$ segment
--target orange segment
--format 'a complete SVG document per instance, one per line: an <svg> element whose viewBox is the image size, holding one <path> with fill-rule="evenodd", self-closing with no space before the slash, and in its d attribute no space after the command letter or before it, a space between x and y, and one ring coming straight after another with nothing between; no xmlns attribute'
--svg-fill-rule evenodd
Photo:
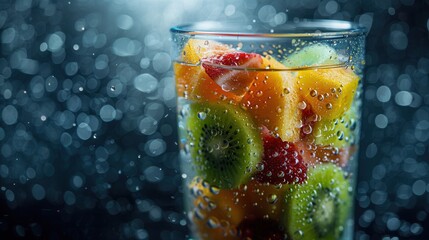
<svg viewBox="0 0 429 240"><path fill-rule="evenodd" d="M177 96L192 100L201 99L212 101L229 99L238 100L238 97L231 93L223 91L205 72L200 63L201 59L210 56L227 52L232 50L226 45L214 41L194 39L190 39L183 49L180 60L182 63L175 62L174 67L176 83Z"/></svg>
<svg viewBox="0 0 429 240"><path fill-rule="evenodd" d="M255 180L249 182L246 186L246 192L242 189L240 193L243 197L241 204L245 203L244 205L246 208L246 214L245 218L252 219L252 218L257 219L267 218L276 220L281 219L284 213L284 201L288 186L286 185L274 185L266 183L260 183Z"/></svg>
<svg viewBox="0 0 429 240"><path fill-rule="evenodd" d="M323 118L332 119L339 117L350 108L359 82L359 78L353 71L341 68L335 69L323 69L303 70L298 72L299 85L303 99L312 106L312 110Z"/></svg>
<svg viewBox="0 0 429 240"><path fill-rule="evenodd" d="M234 194L234 190L221 190L210 186L200 178L196 177L189 186L194 197L193 202L191 220L194 225L195 231L198 235L200 239L238 239L236 228L244 217L244 209L241 203L235 203L236 195Z"/></svg>
<svg viewBox="0 0 429 240"><path fill-rule="evenodd" d="M294 142L298 140L300 135L300 130L299 125L301 118L301 112L298 106L299 99L296 78L290 72L284 71L262 71L258 73L257 78L251 86L247 94L242 99L241 104L254 118L258 125L267 127L272 132L277 135L284 141ZM269 57L263 59L263 66L274 69L286 69L283 65L273 58Z"/></svg>
<svg viewBox="0 0 429 240"><path fill-rule="evenodd" d="M237 235L237 228L244 219L258 219L267 218L276 220L281 218L284 213L284 201L288 186L278 186L267 184L263 184L256 181L250 181L246 184L242 185L238 188L229 190L221 189L213 189L199 177L196 177L189 186L193 196L191 220L195 231L200 239L240 239Z"/></svg>

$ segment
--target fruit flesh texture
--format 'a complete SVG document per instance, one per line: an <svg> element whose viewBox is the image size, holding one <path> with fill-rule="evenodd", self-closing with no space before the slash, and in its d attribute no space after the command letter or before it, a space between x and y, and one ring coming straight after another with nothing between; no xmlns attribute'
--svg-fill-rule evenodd
<svg viewBox="0 0 429 240"><path fill-rule="evenodd" d="M221 189L211 186L201 178L195 177L189 186L192 194L192 207L194 210L191 215L191 219L195 229L201 239L241 239L238 235L238 227L244 220L261 219L270 219L276 222L279 227L280 223L276 221L282 218L284 211L284 206L285 190L286 186L282 188L267 184L262 184L256 181L251 181L246 184L235 189Z"/></svg>
<svg viewBox="0 0 429 240"><path fill-rule="evenodd" d="M343 148L352 145L354 142L354 132L356 128L357 117L356 108L352 107L339 117L335 119L322 119L314 124L314 130L310 136L310 141L314 141L314 143L319 145L326 146L330 146L338 148Z"/></svg>
<svg viewBox="0 0 429 240"><path fill-rule="evenodd" d="M190 115L188 122L189 142L193 143L191 150L191 154L196 172L211 184L221 188L234 188L247 181L260 160L262 152L262 145L257 128L252 123L251 119L246 112L236 106L229 104L195 103L191 105Z"/></svg>
<svg viewBox="0 0 429 240"><path fill-rule="evenodd" d="M247 93L241 96L229 91L224 91L221 86L209 77L203 67L199 66L188 66L176 63L175 68L178 95L193 100L212 102L226 101L229 100L245 108L254 119L257 125L266 127L275 134L278 134L283 141L296 142L299 138L299 124L301 117L301 111L296 108L299 101L298 88L296 79L290 72L284 71L262 71L248 72L241 74L239 80L247 76L251 78L246 85L251 82ZM213 41L191 40L185 45L183 52L187 52L182 57L182 61L195 64L201 61L201 60L231 52L232 50L225 45ZM262 69L285 69L285 66L270 56L262 58L262 63L253 64L253 67L259 67ZM244 86L242 84L240 90L235 90L241 93Z"/></svg>
<svg viewBox="0 0 429 240"><path fill-rule="evenodd" d="M285 214L285 223L290 235L293 239L310 240L316 239L327 240L334 240L339 237L349 214L349 206L351 203L351 197L348 191L349 185L348 180L344 178L342 169L333 164L325 164L317 165L313 168L309 170L309 175L308 182L302 185L296 185L287 198L288 204L287 216Z"/></svg>
<svg viewBox="0 0 429 240"><path fill-rule="evenodd" d="M240 205L234 203L234 194L233 190L219 189L211 186L200 178L196 177L191 183L189 187L192 193L193 198L192 205L193 211L191 217L192 222L196 231L201 239L237 239L237 235L236 228L243 218L246 210Z"/></svg>
<svg viewBox="0 0 429 240"><path fill-rule="evenodd" d="M283 141L294 142L298 141L300 130L298 125L301 119L301 111L296 107L299 101L297 83L295 78L290 72L284 71L261 71L258 75L257 79L251 86L249 91L242 99L241 104L253 117L259 126L264 126L274 134L279 136ZM266 57L264 60L264 67L274 69L285 69L285 66L280 63L272 57Z"/></svg>
<svg viewBox="0 0 429 240"><path fill-rule="evenodd" d="M337 148L332 146L328 146L318 145L306 142L300 142L296 144L296 145L299 150L300 154L301 154L305 164L309 166L313 166L317 164L328 163L332 163L338 166L342 167L346 167L348 163L353 157L357 150L357 146L348 146L341 148Z"/></svg>
<svg viewBox="0 0 429 240"><path fill-rule="evenodd" d="M286 184L301 183L307 179L306 171L307 173L307 168L304 163L302 157L294 143L289 142L285 142L280 139L267 134L263 136L263 142L264 152L262 160L260 164L261 168L255 177L260 182L272 184Z"/></svg>
<svg viewBox="0 0 429 240"><path fill-rule="evenodd" d="M283 140L294 142L300 149L305 162L310 166L321 164L333 163L344 167L354 147L335 149L327 142L329 146L314 144L314 138L312 150L308 150L308 141L301 142L304 138L300 135L301 129L295 126L302 120L302 111L287 111L284 115L279 114L282 110L276 110L275 106L291 106L296 110L299 102L304 99L310 108L314 108L321 120L333 120L340 112L344 113L347 109L348 102L352 102L354 98L340 98L342 94L331 98L326 93L332 92L332 88L320 86L327 82L329 86L339 86L343 92L345 82L345 91L351 93L347 95L353 96L359 79L351 71L338 68L333 70L329 69L323 69L299 71L294 74L286 72L258 72L256 79L242 98L237 98L235 94L223 91L212 79L211 83L215 84L214 88L206 82L200 85L194 83L192 99L200 101L209 101L229 100L234 104L238 104L251 114L255 122L260 126L267 126L271 134L279 136ZM289 191L284 190L290 187L277 188L272 184L254 184L254 179L246 184L248 190L244 191L239 187L231 190L233 197L226 195L222 197L237 200L242 204L232 206L231 210L243 211L244 215L238 214L241 221L258 216L270 219L280 219L285 217L284 210L287 206L275 204L271 205L265 196L274 195L288 198ZM335 101L345 101L345 104L333 111L326 111L326 101L318 99L321 103L306 101L313 87L323 93L335 108ZM263 63L265 67L283 69L284 65L269 57L263 57ZM198 74L203 83L210 76L197 70L192 70L192 75ZM209 234L212 230L201 227L199 232ZM215 89L215 91L208 91L194 87L203 86L207 88ZM257 187L255 191L250 191L252 184ZM285 101L283 96L292 92ZM283 130L282 129L282 123L288 123ZM229 51L221 48L220 52ZM217 239L217 232L212 239ZM325 103L325 109L320 108ZM234 224L239 224L237 219ZM307 80L313 77L313 81ZM292 128L292 122L296 123ZM265 108L259 106L269 106ZM266 194L271 192L275 194ZM183 73L179 71L179 75Z"/></svg>
<svg viewBox="0 0 429 240"><path fill-rule="evenodd" d="M347 111L351 107L359 81L359 77L350 70L342 68L337 68L333 69L325 69L303 70L298 72L298 84L301 90L301 95L305 102L310 105L314 113L318 115L323 119L334 119L339 117Z"/></svg>
<svg viewBox="0 0 429 240"><path fill-rule="evenodd" d="M303 67L316 66L321 65L336 64L340 63L339 57L336 53L335 49L327 45L318 43L320 44L314 44L306 47L301 50L296 52L287 58L282 62L285 66L294 68L297 67Z"/></svg>

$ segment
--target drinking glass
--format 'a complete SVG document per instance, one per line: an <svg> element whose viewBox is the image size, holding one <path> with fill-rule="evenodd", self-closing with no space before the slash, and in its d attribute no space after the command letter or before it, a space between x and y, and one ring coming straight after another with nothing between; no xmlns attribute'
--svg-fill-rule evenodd
<svg viewBox="0 0 429 240"><path fill-rule="evenodd" d="M245 24L221 22L201 22L171 28L173 44L174 70L177 93L178 123L181 173L184 180L185 207L193 236L198 239L352 239L353 225L353 199L357 166L365 40L365 31L354 23L332 20L300 20L274 27L262 24Z"/></svg>

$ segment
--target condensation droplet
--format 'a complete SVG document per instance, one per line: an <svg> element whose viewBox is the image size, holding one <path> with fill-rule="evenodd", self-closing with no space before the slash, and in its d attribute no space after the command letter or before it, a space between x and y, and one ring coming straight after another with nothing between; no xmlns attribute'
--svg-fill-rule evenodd
<svg viewBox="0 0 429 240"><path fill-rule="evenodd" d="M202 120L206 119L207 115L205 112L198 112L198 114L197 115L200 120Z"/></svg>
<svg viewBox="0 0 429 240"><path fill-rule="evenodd" d="M302 129L304 134L311 134L312 131L312 127L309 125L304 125Z"/></svg>
<svg viewBox="0 0 429 240"><path fill-rule="evenodd" d="M306 102L304 101L300 101L298 104L298 108L302 110L304 110L307 106Z"/></svg>
<svg viewBox="0 0 429 240"><path fill-rule="evenodd" d="M272 194L267 197L267 202L270 204L275 204L278 200L278 196L276 194Z"/></svg>
<svg viewBox="0 0 429 240"><path fill-rule="evenodd" d="M283 91L284 94L289 94L290 92L289 88L284 88Z"/></svg>

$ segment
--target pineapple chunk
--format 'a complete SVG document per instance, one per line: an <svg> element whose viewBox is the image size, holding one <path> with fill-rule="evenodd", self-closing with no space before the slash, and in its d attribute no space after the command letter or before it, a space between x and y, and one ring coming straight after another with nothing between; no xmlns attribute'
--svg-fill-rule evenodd
<svg viewBox="0 0 429 240"><path fill-rule="evenodd" d="M342 68L335 68L331 69L319 69L303 70L298 72L298 83L301 97L309 104L310 104L313 111L323 119L334 119L339 117L349 109L353 101L358 84L359 78L353 71Z"/></svg>

